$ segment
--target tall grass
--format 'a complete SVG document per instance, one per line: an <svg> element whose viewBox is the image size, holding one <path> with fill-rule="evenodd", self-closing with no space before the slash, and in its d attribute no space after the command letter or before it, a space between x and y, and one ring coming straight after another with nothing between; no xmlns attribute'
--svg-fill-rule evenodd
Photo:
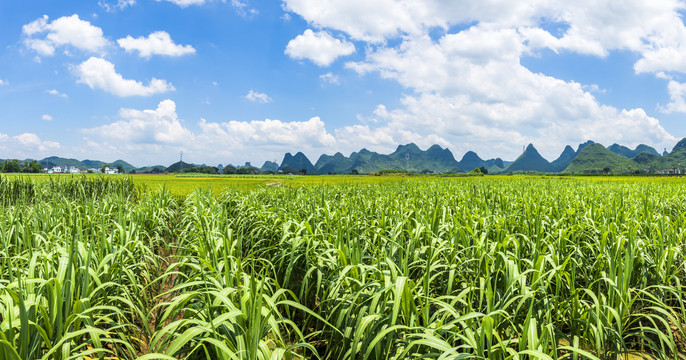
<svg viewBox="0 0 686 360"><path fill-rule="evenodd" d="M569 179L438 179L381 184L266 188L250 192L229 191L218 197L207 191L196 191L181 201L165 191L143 193L122 184L93 184L92 194L77 180L48 192L50 186L19 179L13 185L17 195L5 203L0 221L0 359L50 358L189 359L457 359L616 359L634 355L663 359L676 358L685 350L684 247L686 232L686 189L679 182L605 182ZM61 198L45 196L62 191Z"/></svg>

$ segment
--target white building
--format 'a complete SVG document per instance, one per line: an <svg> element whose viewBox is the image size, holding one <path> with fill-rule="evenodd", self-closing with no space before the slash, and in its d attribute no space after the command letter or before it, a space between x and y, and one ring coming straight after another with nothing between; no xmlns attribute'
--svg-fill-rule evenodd
<svg viewBox="0 0 686 360"><path fill-rule="evenodd" d="M114 174L118 174L118 170L116 169L111 168L106 166L104 170L106 171L103 173L110 175Z"/></svg>
<svg viewBox="0 0 686 360"><path fill-rule="evenodd" d="M48 169L48 173L52 174L53 173L61 174L62 173L67 173L67 167L65 166L56 166L49 170Z"/></svg>

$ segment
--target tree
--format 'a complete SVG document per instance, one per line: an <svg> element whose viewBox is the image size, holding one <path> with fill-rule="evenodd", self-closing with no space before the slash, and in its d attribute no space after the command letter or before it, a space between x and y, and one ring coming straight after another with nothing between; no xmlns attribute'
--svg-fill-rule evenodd
<svg viewBox="0 0 686 360"><path fill-rule="evenodd" d="M41 165L34 160L30 161L25 161L23 164L22 168L22 172L27 173L40 173L42 170Z"/></svg>
<svg viewBox="0 0 686 360"><path fill-rule="evenodd" d="M610 167L606 167L604 168L603 169L603 173L605 174L609 174L611 171Z"/></svg>
<svg viewBox="0 0 686 360"><path fill-rule="evenodd" d="M17 173L21 172L21 168L18 160L6 160L4 166L4 171L7 173Z"/></svg>
<svg viewBox="0 0 686 360"><path fill-rule="evenodd" d="M133 169L128 173L132 174L136 174L136 169Z"/></svg>
<svg viewBox="0 0 686 360"><path fill-rule="evenodd" d="M356 169L352 169L350 173L353 175L358 175L359 173L360 172Z"/></svg>
<svg viewBox="0 0 686 360"><path fill-rule="evenodd" d="M481 167L480 168L481 173L485 175L488 174L488 170L484 167L483 166Z"/></svg>
<svg viewBox="0 0 686 360"><path fill-rule="evenodd" d="M125 171L122 166L123 165L117 165L117 169L118 173L122 174L126 172Z"/></svg>
<svg viewBox="0 0 686 360"><path fill-rule="evenodd" d="M482 173L480 168L476 168L470 172L469 173L468 175L473 176L483 176L483 173Z"/></svg>
<svg viewBox="0 0 686 360"><path fill-rule="evenodd" d="M303 168L304 169L300 169L299 174L301 175L305 175L307 174L307 170Z"/></svg>
<svg viewBox="0 0 686 360"><path fill-rule="evenodd" d="M225 174L236 174L236 169L235 167L231 165L227 165L222 168L222 173Z"/></svg>
<svg viewBox="0 0 686 360"><path fill-rule="evenodd" d="M101 173L105 173L107 168L109 168L109 164L104 164L101 169L101 171L100 169Z"/></svg>

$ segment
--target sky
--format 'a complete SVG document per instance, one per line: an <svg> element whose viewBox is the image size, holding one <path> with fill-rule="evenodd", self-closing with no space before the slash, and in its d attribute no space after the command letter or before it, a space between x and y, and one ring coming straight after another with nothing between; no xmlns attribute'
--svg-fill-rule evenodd
<svg viewBox="0 0 686 360"><path fill-rule="evenodd" d="M551 162L566 146L592 140L608 146L615 142L632 148L641 143L669 151L686 133L686 27L683 21L686 2L673 0L584 0L572 1L540 0L152 0L24 1L0 0L0 158L39 159L50 156L109 161L122 159L136 166L168 165L179 160L207 165L280 162L285 152L303 151L314 163L320 154L349 153L363 148L390 154L398 145L413 142L425 149L434 144L449 148L458 160L471 149L484 158L515 159L530 142Z"/></svg>

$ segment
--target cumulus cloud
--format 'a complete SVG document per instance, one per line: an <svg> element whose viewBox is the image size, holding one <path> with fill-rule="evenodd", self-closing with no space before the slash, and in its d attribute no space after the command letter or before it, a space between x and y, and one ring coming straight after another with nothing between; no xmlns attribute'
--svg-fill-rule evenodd
<svg viewBox="0 0 686 360"><path fill-rule="evenodd" d="M148 96L175 90L171 84L164 80L152 78L147 86L140 82L124 78L116 72L114 64L101 58L92 57L75 67L74 72L78 78L77 82L88 85L92 89L98 88L120 97L135 96Z"/></svg>
<svg viewBox="0 0 686 360"><path fill-rule="evenodd" d="M99 144L91 149L93 157L100 150L103 155L134 159L145 164L159 163L160 159L172 154L167 161L173 161L179 150L186 154L197 154L199 161L214 161L218 162L235 161L256 161L283 157L284 152L295 151L304 151L312 156L316 155L335 147L337 142L334 136L326 130L324 122L316 116L305 121L284 121L272 119L249 121L236 121L212 122L201 118L195 125L193 130L178 117L174 100L164 100L153 110L120 109L119 120L102 126L82 130L91 144Z"/></svg>
<svg viewBox="0 0 686 360"><path fill-rule="evenodd" d="M120 110L119 116L122 120L107 125L84 131L121 142L136 144L168 144L177 145L183 143L184 139L189 139L192 135L189 130L183 127L177 116L175 103L170 100L163 100L155 110L138 110L125 108Z"/></svg>
<svg viewBox="0 0 686 360"><path fill-rule="evenodd" d="M25 158L38 155L49 155L49 153L60 148L60 144L58 142L41 140L35 133L25 133L15 136L11 136L0 133L0 148L8 157L19 158Z"/></svg>
<svg viewBox="0 0 686 360"><path fill-rule="evenodd" d="M140 57L148 59L153 55L160 55L176 57L190 54L194 54L196 50L190 45L178 45L173 42L169 34L164 31L157 31L152 33L147 37L141 37L135 38L128 36L125 38L118 39L117 42L123 49L130 53L137 51Z"/></svg>
<svg viewBox="0 0 686 360"><path fill-rule="evenodd" d="M266 160L280 160L286 152L302 151L314 162L320 154L341 151L349 153L364 147L377 151L392 151L398 143L414 142L425 148L435 143L446 145L447 141L437 136L423 136L405 129L379 128L374 129L359 125L347 126L330 132L321 118L314 117L301 121L284 121L276 119L245 121L232 120L215 122L202 119L192 125L178 118L175 101L165 99L153 110L120 109L117 121L98 127L81 130L89 147L85 154L110 158L117 157L136 160L140 165L175 162L179 151L184 151L184 158L194 161L224 163L228 162L239 163L250 161L259 166L258 162ZM195 156L197 160L191 160Z"/></svg>
<svg viewBox="0 0 686 360"><path fill-rule="evenodd" d="M54 89L48 89L50 90L46 90L46 93L60 97L64 98L68 98L68 95L64 93L60 93L58 90Z"/></svg>
<svg viewBox="0 0 686 360"><path fill-rule="evenodd" d="M340 56L346 56L355 52L355 45L347 41L335 38L325 31L315 32L308 28L304 33L289 41L286 48L285 53L295 59L307 59L321 67L328 66Z"/></svg>
<svg viewBox="0 0 686 360"><path fill-rule="evenodd" d="M686 113L686 84L675 81L670 79L668 83L668 91L670 98L670 102L665 106L661 106L660 110L665 113L671 113L675 112Z"/></svg>
<svg viewBox="0 0 686 360"><path fill-rule="evenodd" d="M346 63L346 67L362 75L374 74L397 82L415 93L403 96L399 108L389 110L382 104L371 116L361 115L360 119L375 126L359 125L339 130L341 137L349 132L367 140L391 138L395 141L415 137L445 142L458 154L462 151L476 150L484 156L503 156L517 153L522 144L532 142L549 158L555 158L565 145L592 139L604 143L620 142L629 146L644 142L660 147L672 145L676 139L642 109L620 109L602 104L592 94L604 92L593 84L581 84L535 73L520 64L522 57L535 55L543 49L604 57L614 51L628 51L640 55L634 67L636 72L651 72L659 76L663 72L686 71L686 59L681 44L686 44L686 29L679 14L684 5L674 0L632 0L618 8L610 3L587 0L571 3L538 0L523 2L500 0L482 2L438 0L382 0L372 3L360 0L284 0L284 8L301 16L322 33L338 30L353 40L366 42L364 60ZM686 86L671 80L669 84L671 101L662 111L686 111ZM412 135L403 137L402 131L407 131ZM463 29L453 31L455 24Z"/></svg>
<svg viewBox="0 0 686 360"><path fill-rule="evenodd" d="M252 102L264 103L268 103L273 101L273 99L266 94L252 90L251 89L245 97L248 100Z"/></svg>
<svg viewBox="0 0 686 360"><path fill-rule="evenodd" d="M103 53L105 48L109 45L109 41L103 37L103 30L87 21L81 20L77 14L61 17L49 23L49 17L45 15L23 26L22 31L26 37L24 44L38 53L43 56L53 56L57 47L69 45L80 50L93 53Z"/></svg>
<svg viewBox="0 0 686 360"><path fill-rule="evenodd" d="M42 120L47 121L52 121L53 119L53 117L51 115L47 114L43 114L42 116Z"/></svg>
<svg viewBox="0 0 686 360"><path fill-rule="evenodd" d="M0 86L7 85L9 85L9 82L6 80L0 79Z"/></svg>

